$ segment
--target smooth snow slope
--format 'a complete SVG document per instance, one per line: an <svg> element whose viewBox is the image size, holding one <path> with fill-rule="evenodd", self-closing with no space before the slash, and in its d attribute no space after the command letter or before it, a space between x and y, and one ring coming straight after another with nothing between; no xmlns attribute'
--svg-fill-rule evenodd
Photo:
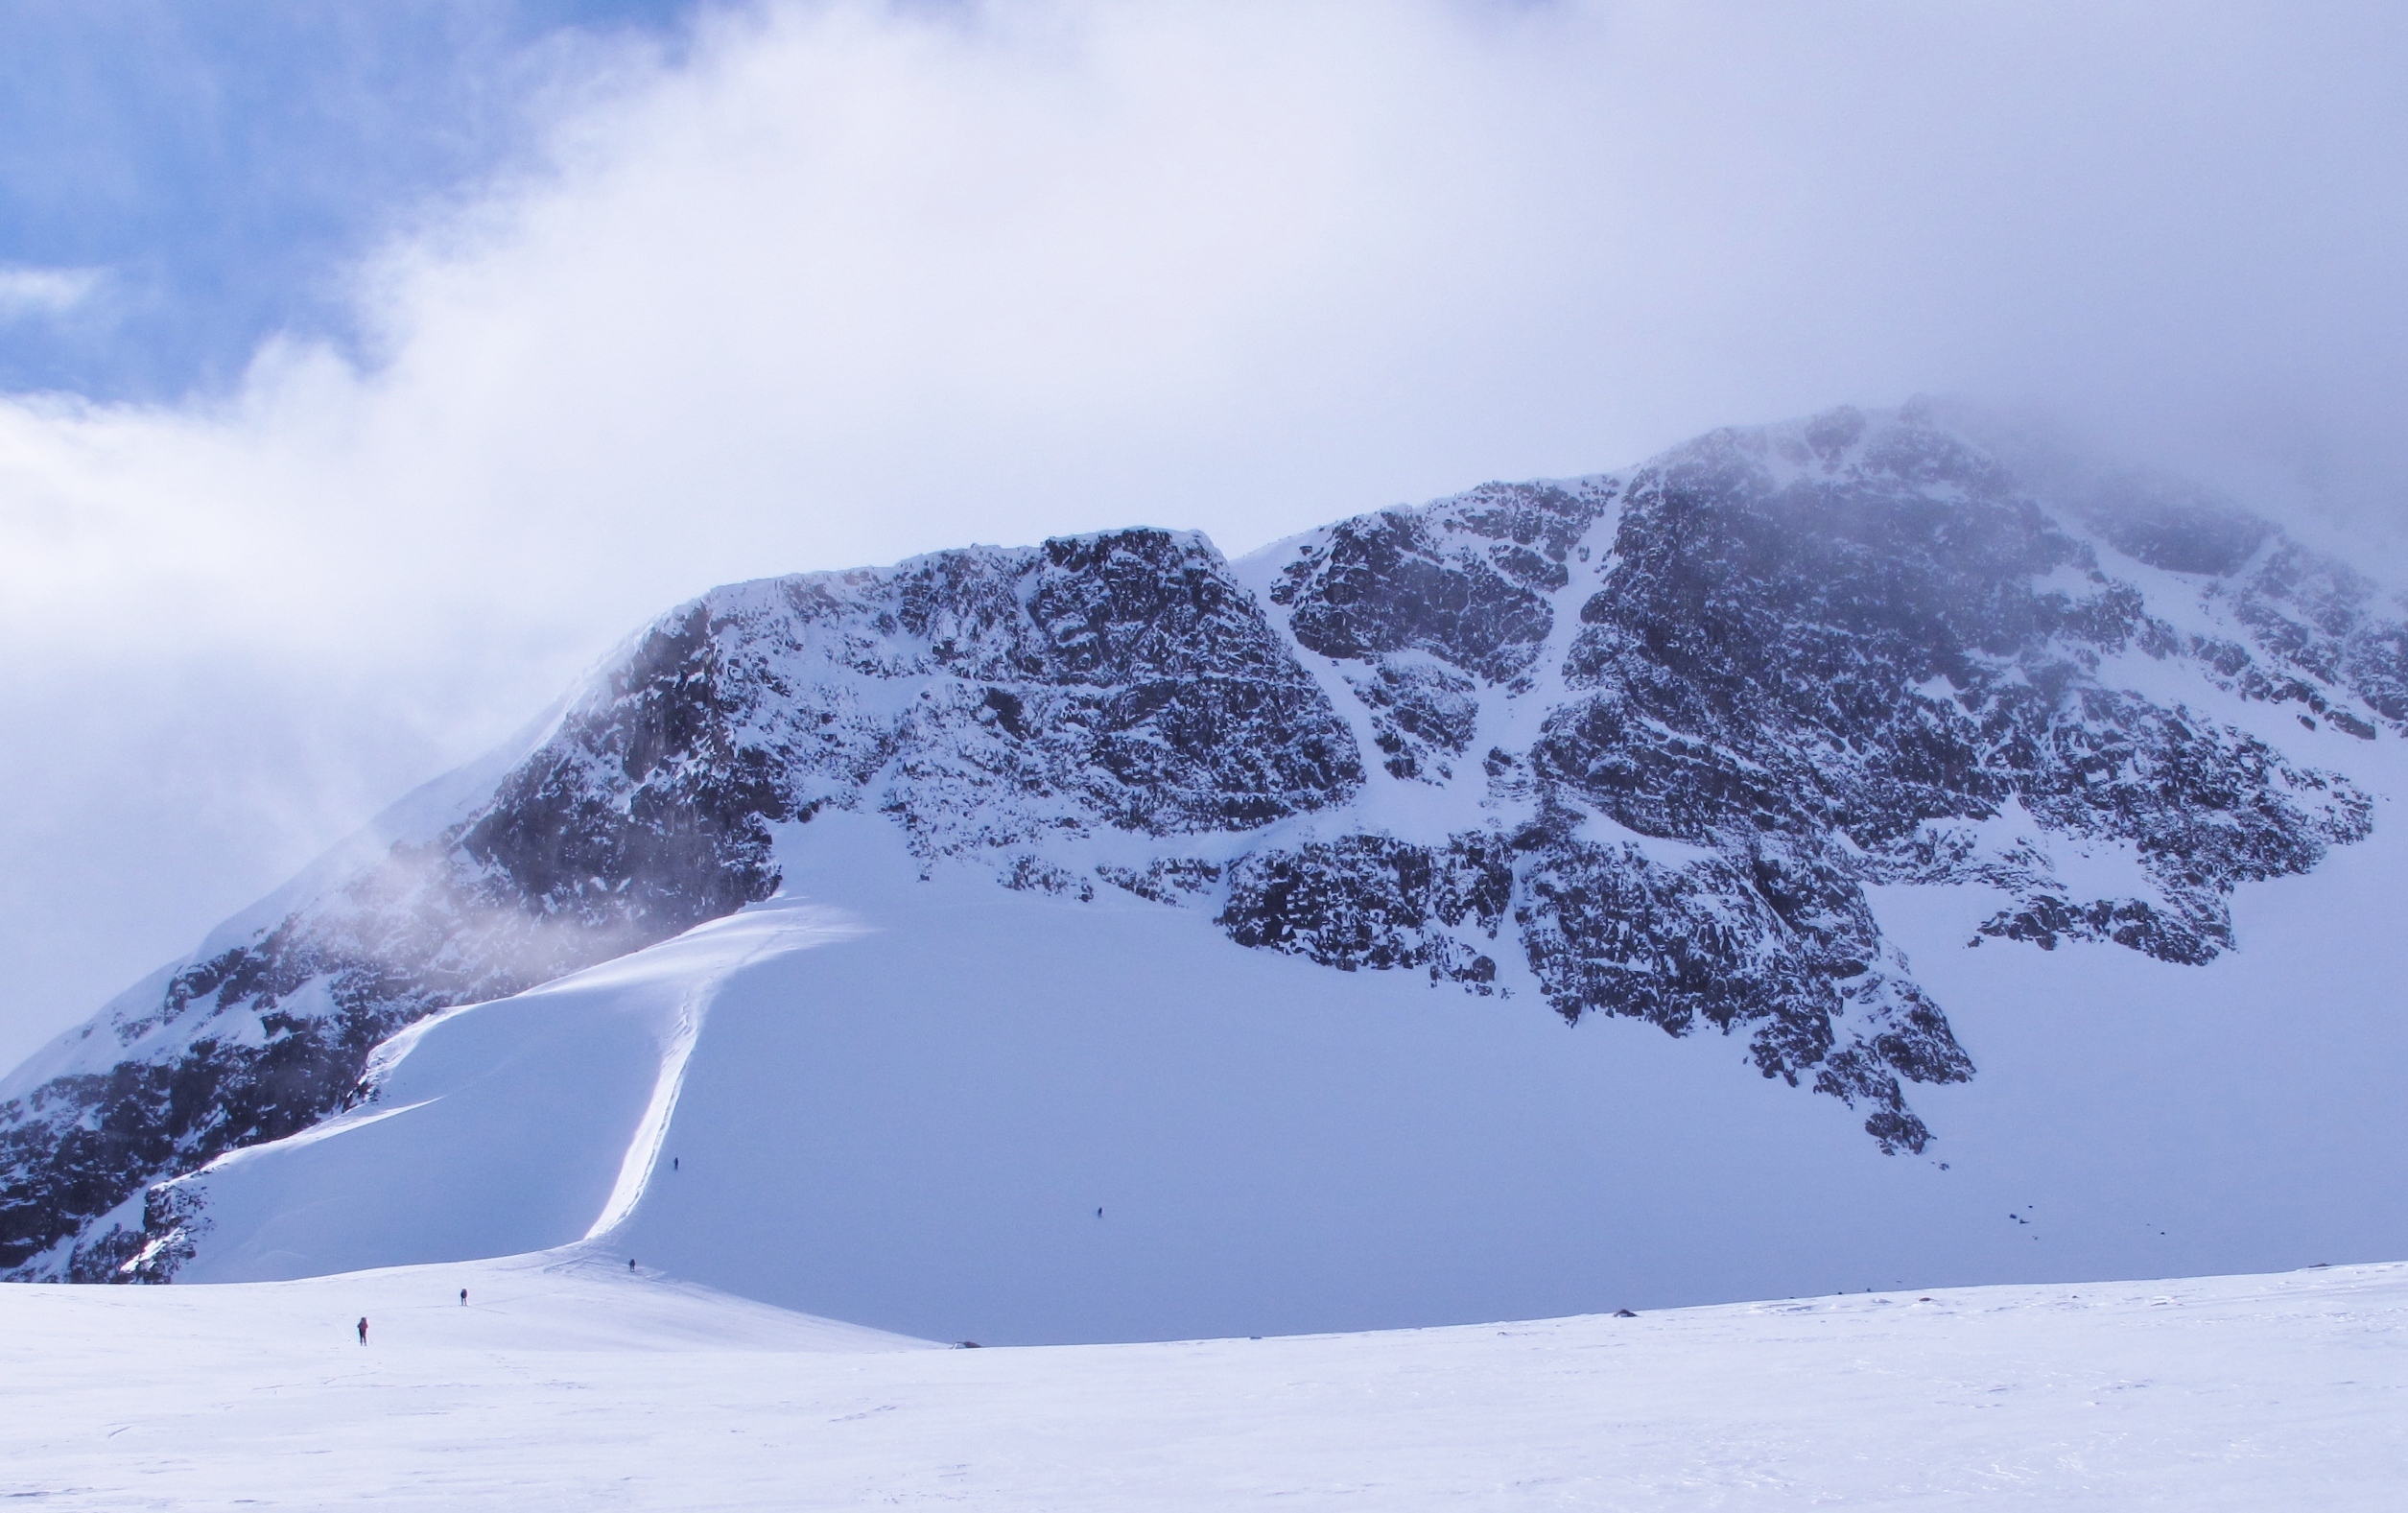
<svg viewBox="0 0 2408 1513"><path fill-rule="evenodd" d="M2384 1135L2408 1023L2395 1008L2408 946L2380 925L2403 852L2388 826L2314 875L2242 895L2246 948L2207 970L2162 966L2112 947L1961 946L1971 927L1915 893L1898 925L1943 988L1983 1075L1968 1087L1921 1093L1943 1137L1928 1158L1880 1156L1838 1104L1738 1075L1736 1044L1609 1020L1569 1028L1525 996L1483 1001L1394 973L1347 974L1228 943L1202 914L1106 895L1090 904L1001 889L975 875L924 882L879 821L834 815L787 835L788 897L533 993L443 1016L405 1042L377 1103L325 1129L230 1156L194 1180L212 1221L181 1281L244 1280L542 1248L579 1241L739 1294L930 1338L1051 1343L1418 1325L1841 1290L2278 1267L2408 1255L2407 1156Z"/></svg>
<svg viewBox="0 0 2408 1513"><path fill-rule="evenodd" d="M243 1288L0 1288L0 1499L42 1508L796 1509L933 1504L989 1509L1531 1508L1783 1510L1792 1508L2394 1509L2408 1479L2408 1265L2183 1282L1900 1293L1387 1334L1064 1348L933 1351L574 1265L403 1270ZM362 1311L372 1317L367 1348L348 1329Z"/></svg>
<svg viewBox="0 0 2408 1513"><path fill-rule="evenodd" d="M269 1279L542 1250L614 1228L649 1181L696 1032L721 984L758 963L859 934L847 916L813 906L781 903L708 923L672 940L508 999L432 1016L381 1047L368 1064L375 1099L293 1138L228 1153L194 1181L209 1194L201 1257L181 1274L189 1281Z"/></svg>

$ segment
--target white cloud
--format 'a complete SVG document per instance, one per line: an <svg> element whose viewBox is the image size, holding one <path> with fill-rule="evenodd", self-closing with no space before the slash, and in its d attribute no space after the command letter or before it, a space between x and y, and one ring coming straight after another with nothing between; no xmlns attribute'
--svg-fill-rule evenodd
<svg viewBox="0 0 2408 1513"><path fill-rule="evenodd" d="M2396 481L2390 437L2408 381L2408 304L2391 267L2404 225L2402 32L2383 12L2190 6L1484 6L1437 0L1039 2L952 10L791 4L720 21L680 68L612 59L562 105L552 159L376 259L358 295L388 361L365 372L316 347L273 347L231 402L176 409L0 404L0 622L24 659L0 693L15 722L68 685L115 709L13 780L71 825L193 838L180 783L154 801L131 775L188 749L232 837L103 968L21 937L7 944L42 983L129 980L386 788L504 729L624 628L713 581L1139 521L1205 528L1232 551L1348 512L1486 480L1612 467L1707 426L1933 389L2038 394L2138 439L2349 501ZM55 852L0 861L98 908L128 863L83 870ZM64 1022L89 999L19 1004L20 1020ZM267 783L211 766L290 762ZM331 731L294 758L284 731Z"/></svg>
<svg viewBox="0 0 2408 1513"><path fill-rule="evenodd" d="M52 268L0 265L0 323L35 317L56 317L82 306L101 285L101 273L95 269Z"/></svg>

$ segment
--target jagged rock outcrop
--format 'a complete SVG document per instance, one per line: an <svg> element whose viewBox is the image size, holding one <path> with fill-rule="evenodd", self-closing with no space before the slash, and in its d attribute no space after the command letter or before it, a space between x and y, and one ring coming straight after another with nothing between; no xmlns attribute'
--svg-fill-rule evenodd
<svg viewBox="0 0 2408 1513"><path fill-rule="evenodd" d="M1243 856L1231 869L1219 924L1239 945L1285 950L1343 970L1426 968L1432 982L1455 981L1486 994L1499 974L1491 955L1512 901L1514 875L1511 848L1498 836L1475 831L1451 838L1444 846L1423 846L1382 836L1357 835L1288 850L1267 849Z"/></svg>
<svg viewBox="0 0 2408 1513"><path fill-rule="evenodd" d="M886 817L923 867L982 866L1003 886L1089 901L1109 892L1206 911L1237 945L1546 1004L1570 1023L1600 1014L1743 1038L1758 1072L1845 1100L1884 1150L1921 1151L1931 1138L1907 1089L1974 1075L1945 1016L1879 929L1874 886L1983 888L1995 904L1971 939L1989 950L2100 942L2199 964L2235 946L2227 901L2236 885L2302 872L2371 826L2369 796L2326 767L2333 750L2408 732L2408 630L2396 598L2227 501L2144 474L2030 474L1916 409L1712 434L1623 475L1508 486L1336 523L1233 568L1200 536L1139 530L735 585L663 617L474 799L120 1002L13 1079L0 1107L0 1272L160 1281L199 1218L150 1186L230 1149L299 1130L356 1098L370 1048L434 1009L508 993L720 916L776 889L775 838L836 809Z"/></svg>
<svg viewBox="0 0 2408 1513"><path fill-rule="evenodd" d="M2018 808L2045 832L2129 846L2157 897L2070 903L2049 879L2031 875L1983 934L2052 944L2060 937L2112 939L2173 961L2203 962L2231 943L2226 898L2236 884L2302 871L2369 828L2369 800L2343 781L2288 763L2266 743L2100 681L2111 657L2174 655L2175 640L2135 587L2106 575L2094 550L2055 524L1989 457L1932 428L1898 425L1865 436L1860 416L1843 415L1805 428L1794 456L1766 455L1747 437L1717 437L1631 479L1608 571L1582 607L1564 679L1576 697L1549 715L1530 753L1534 781L1556 802L1586 807L1639 835L1711 848L1715 858L1677 867L1681 888L1646 882L1653 867L1628 846L1607 866L1591 851L1577 872L1589 895L1694 917L1675 901L1695 892L1722 910L1664 965L1668 996L1630 991L1616 1009L1661 1022L1758 1023L1757 1063L1790 1079L1824 1060L1842 1000L1870 1020L1856 1041L1864 1086L1913 1147L1924 1138L1881 1067L1919 1080L1965 1075L1966 1063L1920 996L1895 994L1896 970L1859 981L1882 956L1860 892L1864 881L1944 881L1922 869L1968 828ZM1595 925L1563 930L1563 957L1621 959L1622 905L1555 912ZM2250 539L2218 513L2193 537L2177 537L2160 504L2147 543L2186 542L2181 560L2229 560ZM1614 999L1592 971L1540 970L1551 1002L1570 1016Z"/></svg>
<svg viewBox="0 0 2408 1513"><path fill-rule="evenodd" d="M1571 484L1489 485L1457 499L1417 510L1396 509L1345 521L1304 542L1282 569L1268 597L1290 611L1290 630L1301 647L1333 659L1376 662L1387 653L1421 651L1492 683L1508 683L1531 668L1554 626L1550 598L1570 581L1569 561L1585 532L1613 500L1618 485L1609 479Z"/></svg>

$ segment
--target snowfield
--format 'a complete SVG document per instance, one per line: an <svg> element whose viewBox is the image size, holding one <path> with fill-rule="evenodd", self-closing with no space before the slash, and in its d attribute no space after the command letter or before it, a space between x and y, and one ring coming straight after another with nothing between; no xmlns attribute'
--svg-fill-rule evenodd
<svg viewBox="0 0 2408 1513"><path fill-rule="evenodd" d="M942 1350L673 1283L588 1246L540 1256L257 1284L123 1288L33 1286L0 1288L0 1497L35 1508L796 1508L943 1505L986 1509L1958 1507L2392 1510L2408 1483L2408 1264L2187 1281L1867 1294L1406 1332L1140 1344Z"/></svg>

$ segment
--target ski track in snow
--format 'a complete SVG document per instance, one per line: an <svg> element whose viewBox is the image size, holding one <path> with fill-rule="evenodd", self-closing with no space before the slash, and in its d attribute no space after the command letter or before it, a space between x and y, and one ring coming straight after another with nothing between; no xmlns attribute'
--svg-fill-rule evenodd
<svg viewBox="0 0 2408 1513"><path fill-rule="evenodd" d="M969 1506L985 1509L1456 1508L2395 1508L2408 1477L2408 1264L2199 1280L1871 1294L1403 1332L1121 1345L944 1350L707 1292L583 1246L540 1256L261 1284L112 1289L44 1285L0 1288L0 1494L12 1506L69 1509Z"/></svg>

